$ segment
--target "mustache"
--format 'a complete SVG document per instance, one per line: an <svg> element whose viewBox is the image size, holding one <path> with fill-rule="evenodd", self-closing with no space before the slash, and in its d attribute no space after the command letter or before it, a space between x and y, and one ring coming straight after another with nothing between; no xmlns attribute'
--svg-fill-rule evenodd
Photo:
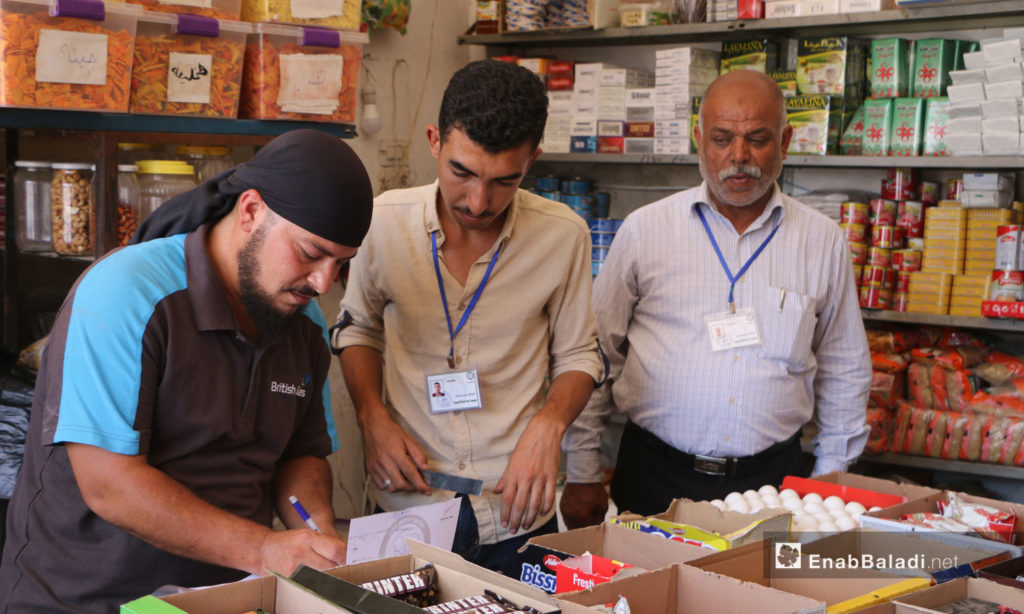
<svg viewBox="0 0 1024 614"><path fill-rule="evenodd" d="M467 208L463 207L453 206L452 209L468 216L477 217L490 217L496 214L491 211L486 211L478 215L474 214Z"/></svg>
<svg viewBox="0 0 1024 614"><path fill-rule="evenodd" d="M311 298L315 298L321 295L316 290L308 285L304 285L297 287L288 287L283 290L289 292L293 292L297 294Z"/></svg>
<svg viewBox="0 0 1024 614"><path fill-rule="evenodd" d="M741 164L731 166L722 170L718 174L719 181L724 181L727 179L737 175L746 175L756 179L761 177L762 173L762 169L756 166L745 164Z"/></svg>

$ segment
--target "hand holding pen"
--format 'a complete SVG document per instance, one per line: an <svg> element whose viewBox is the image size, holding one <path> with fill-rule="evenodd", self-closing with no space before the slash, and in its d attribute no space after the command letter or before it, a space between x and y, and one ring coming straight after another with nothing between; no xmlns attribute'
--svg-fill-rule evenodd
<svg viewBox="0 0 1024 614"><path fill-rule="evenodd" d="M320 533L319 527L309 514L304 507L298 500L296 496L293 495L289 496L289 501L305 524L315 532Z"/></svg>

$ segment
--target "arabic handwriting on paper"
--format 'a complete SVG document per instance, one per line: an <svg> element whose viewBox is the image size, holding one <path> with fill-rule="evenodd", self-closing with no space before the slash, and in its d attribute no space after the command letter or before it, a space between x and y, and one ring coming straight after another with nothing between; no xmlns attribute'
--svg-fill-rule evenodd
<svg viewBox="0 0 1024 614"><path fill-rule="evenodd" d="M69 63L74 64L95 64L97 61L95 54L88 51L82 52L76 49L73 43L64 43L60 49L62 54Z"/></svg>
<svg viewBox="0 0 1024 614"><path fill-rule="evenodd" d="M188 67L187 74L184 66L175 66L171 68L172 74L180 79L188 81L195 81L201 79L209 74L209 73L206 67L200 64L193 67Z"/></svg>

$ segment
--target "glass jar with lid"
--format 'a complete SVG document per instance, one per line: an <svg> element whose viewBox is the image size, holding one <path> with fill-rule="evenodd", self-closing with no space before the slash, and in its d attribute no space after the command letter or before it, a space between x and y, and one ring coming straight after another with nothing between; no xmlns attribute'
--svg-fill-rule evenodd
<svg viewBox="0 0 1024 614"><path fill-rule="evenodd" d="M133 164L118 164L117 187L116 234L118 247L127 245L138 226L141 219L140 206L140 194L136 174L138 167Z"/></svg>
<svg viewBox="0 0 1024 614"><path fill-rule="evenodd" d="M72 256L91 255L94 250L94 199L93 180L95 165L81 163L52 163L53 177L51 183L52 239L53 250L60 254Z"/></svg>
<svg viewBox="0 0 1024 614"><path fill-rule="evenodd" d="M53 173L50 162L17 160L14 165L16 169L13 180L14 200L17 220L15 238L18 250L25 252L38 252L53 250L52 238L51 184Z"/></svg>
<svg viewBox="0 0 1024 614"><path fill-rule="evenodd" d="M118 164L137 164L138 161L145 159L154 159L161 158L165 156L162 146L151 143L123 142L119 142L117 160Z"/></svg>
<svg viewBox="0 0 1024 614"><path fill-rule="evenodd" d="M138 164L138 176L140 219L144 219L158 207L175 195L188 191L196 187L193 167L185 162L176 160L140 160Z"/></svg>
<svg viewBox="0 0 1024 614"><path fill-rule="evenodd" d="M194 167L198 183L202 183L233 166L230 155L231 151L228 146L203 146L181 145L176 148L177 156Z"/></svg>

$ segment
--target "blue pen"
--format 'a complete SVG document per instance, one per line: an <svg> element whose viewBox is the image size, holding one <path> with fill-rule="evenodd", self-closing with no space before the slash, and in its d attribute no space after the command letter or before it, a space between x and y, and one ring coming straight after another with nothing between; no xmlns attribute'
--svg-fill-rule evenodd
<svg viewBox="0 0 1024 614"><path fill-rule="evenodd" d="M319 533L320 531L317 525L303 506L294 495L289 496L289 500L292 505L301 518L309 528Z"/></svg>

